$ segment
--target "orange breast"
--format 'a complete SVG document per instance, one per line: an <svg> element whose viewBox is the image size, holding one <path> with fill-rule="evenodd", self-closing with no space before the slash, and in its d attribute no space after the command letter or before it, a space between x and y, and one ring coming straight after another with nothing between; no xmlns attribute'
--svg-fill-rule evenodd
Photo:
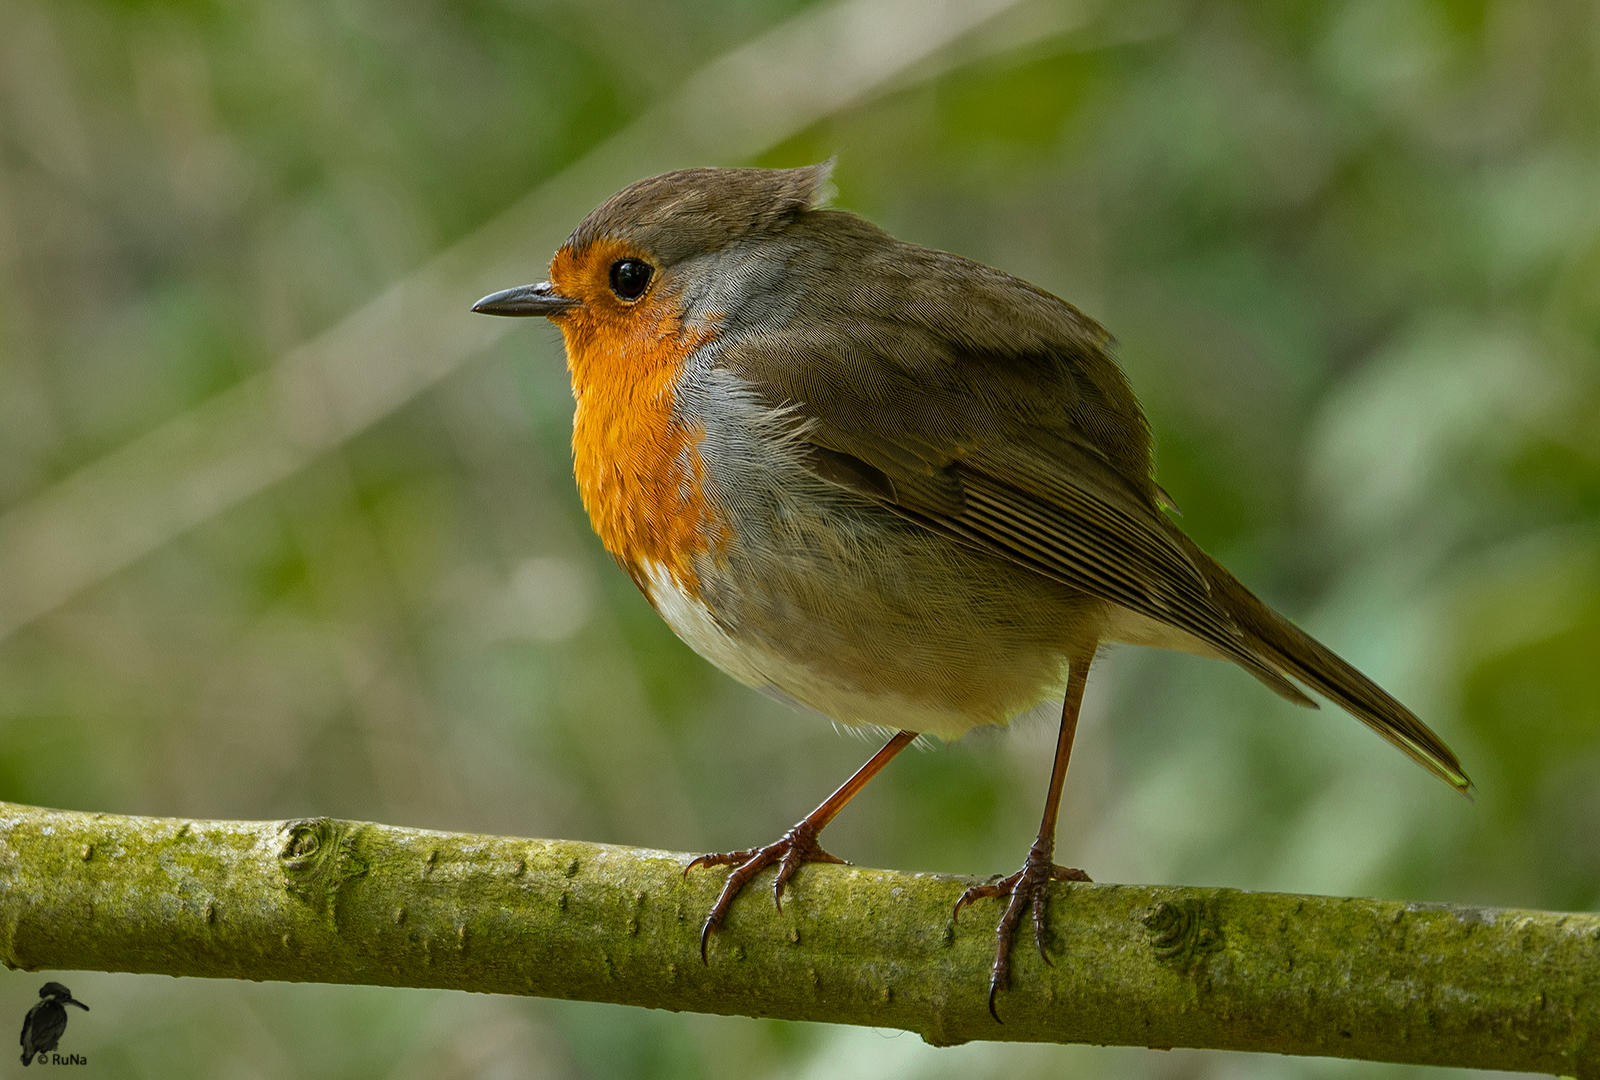
<svg viewBox="0 0 1600 1080"><path fill-rule="evenodd" d="M693 557L723 543L730 533L703 496L703 469L697 448L704 429L673 417L673 389L685 358L715 335L684 326L669 303L649 298L624 313L595 306L576 309L561 320L577 406L573 434L575 473L580 493L594 528L607 548L643 588L648 565L663 566L681 588L694 593Z"/></svg>

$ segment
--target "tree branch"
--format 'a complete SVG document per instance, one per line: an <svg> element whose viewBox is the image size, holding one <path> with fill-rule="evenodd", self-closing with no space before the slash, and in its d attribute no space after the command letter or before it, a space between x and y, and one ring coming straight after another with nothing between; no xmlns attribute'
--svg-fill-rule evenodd
<svg viewBox="0 0 1600 1080"><path fill-rule="evenodd" d="M1020 940L997 1025L984 1007L996 911L981 902L952 924L951 907L969 879L816 864L801 871L778 913L759 886L740 899L702 966L697 933L724 874L698 871L683 879L684 855L583 843L439 833L327 819L274 822L189 821L53 811L0 803L0 956L10 968L126 971L190 976L432 987L582 999L660 1008L904 1028L936 1044L992 1039L1252 1050L1600 1077L1600 917L1213 889L1057 884L1048 913L1052 967Z"/></svg>

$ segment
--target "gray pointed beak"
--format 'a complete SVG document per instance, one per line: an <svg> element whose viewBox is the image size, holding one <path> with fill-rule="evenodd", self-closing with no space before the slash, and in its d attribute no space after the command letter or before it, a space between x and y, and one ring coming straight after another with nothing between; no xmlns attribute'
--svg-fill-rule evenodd
<svg viewBox="0 0 1600 1080"><path fill-rule="evenodd" d="M523 317L534 316L552 316L560 314L578 305L581 301L557 294L549 281L521 286L494 293L481 299L473 305L472 312L493 315Z"/></svg>

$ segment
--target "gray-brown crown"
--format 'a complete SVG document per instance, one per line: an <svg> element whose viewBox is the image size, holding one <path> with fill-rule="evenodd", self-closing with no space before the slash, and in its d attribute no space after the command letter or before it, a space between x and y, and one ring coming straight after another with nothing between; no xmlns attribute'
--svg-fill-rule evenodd
<svg viewBox="0 0 1600 1080"><path fill-rule="evenodd" d="M798 214L816 207L827 197L827 179L833 167L832 161L786 170L697 168L674 171L640 180L614 195L589 214L567 240L565 247L578 248L604 238L634 243L652 255L659 265L667 265L695 254L716 250L741 237L780 228Z"/></svg>

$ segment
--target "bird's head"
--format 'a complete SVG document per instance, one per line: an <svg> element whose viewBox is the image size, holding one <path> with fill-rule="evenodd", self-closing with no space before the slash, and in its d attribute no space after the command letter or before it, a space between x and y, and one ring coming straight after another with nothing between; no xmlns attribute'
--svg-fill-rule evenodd
<svg viewBox="0 0 1600 1080"><path fill-rule="evenodd" d="M39 996L43 999L50 999L62 1004L71 1004L77 1006L85 1011L89 1011L87 1006L73 998L70 990L59 982L50 981L42 985L39 991Z"/></svg>
<svg viewBox="0 0 1600 1080"><path fill-rule="evenodd" d="M498 292L479 301L472 310L483 314L548 317L563 329L576 383L582 383L587 357L600 352L623 362L606 368L617 375L639 374L687 352L672 345L685 333L701 341L711 336L727 305L722 294L760 271L762 240L782 233L795 217L817 207L825 197L832 161L792 170L690 168L637 181L600 205L577 228L552 259L548 281Z"/></svg>

